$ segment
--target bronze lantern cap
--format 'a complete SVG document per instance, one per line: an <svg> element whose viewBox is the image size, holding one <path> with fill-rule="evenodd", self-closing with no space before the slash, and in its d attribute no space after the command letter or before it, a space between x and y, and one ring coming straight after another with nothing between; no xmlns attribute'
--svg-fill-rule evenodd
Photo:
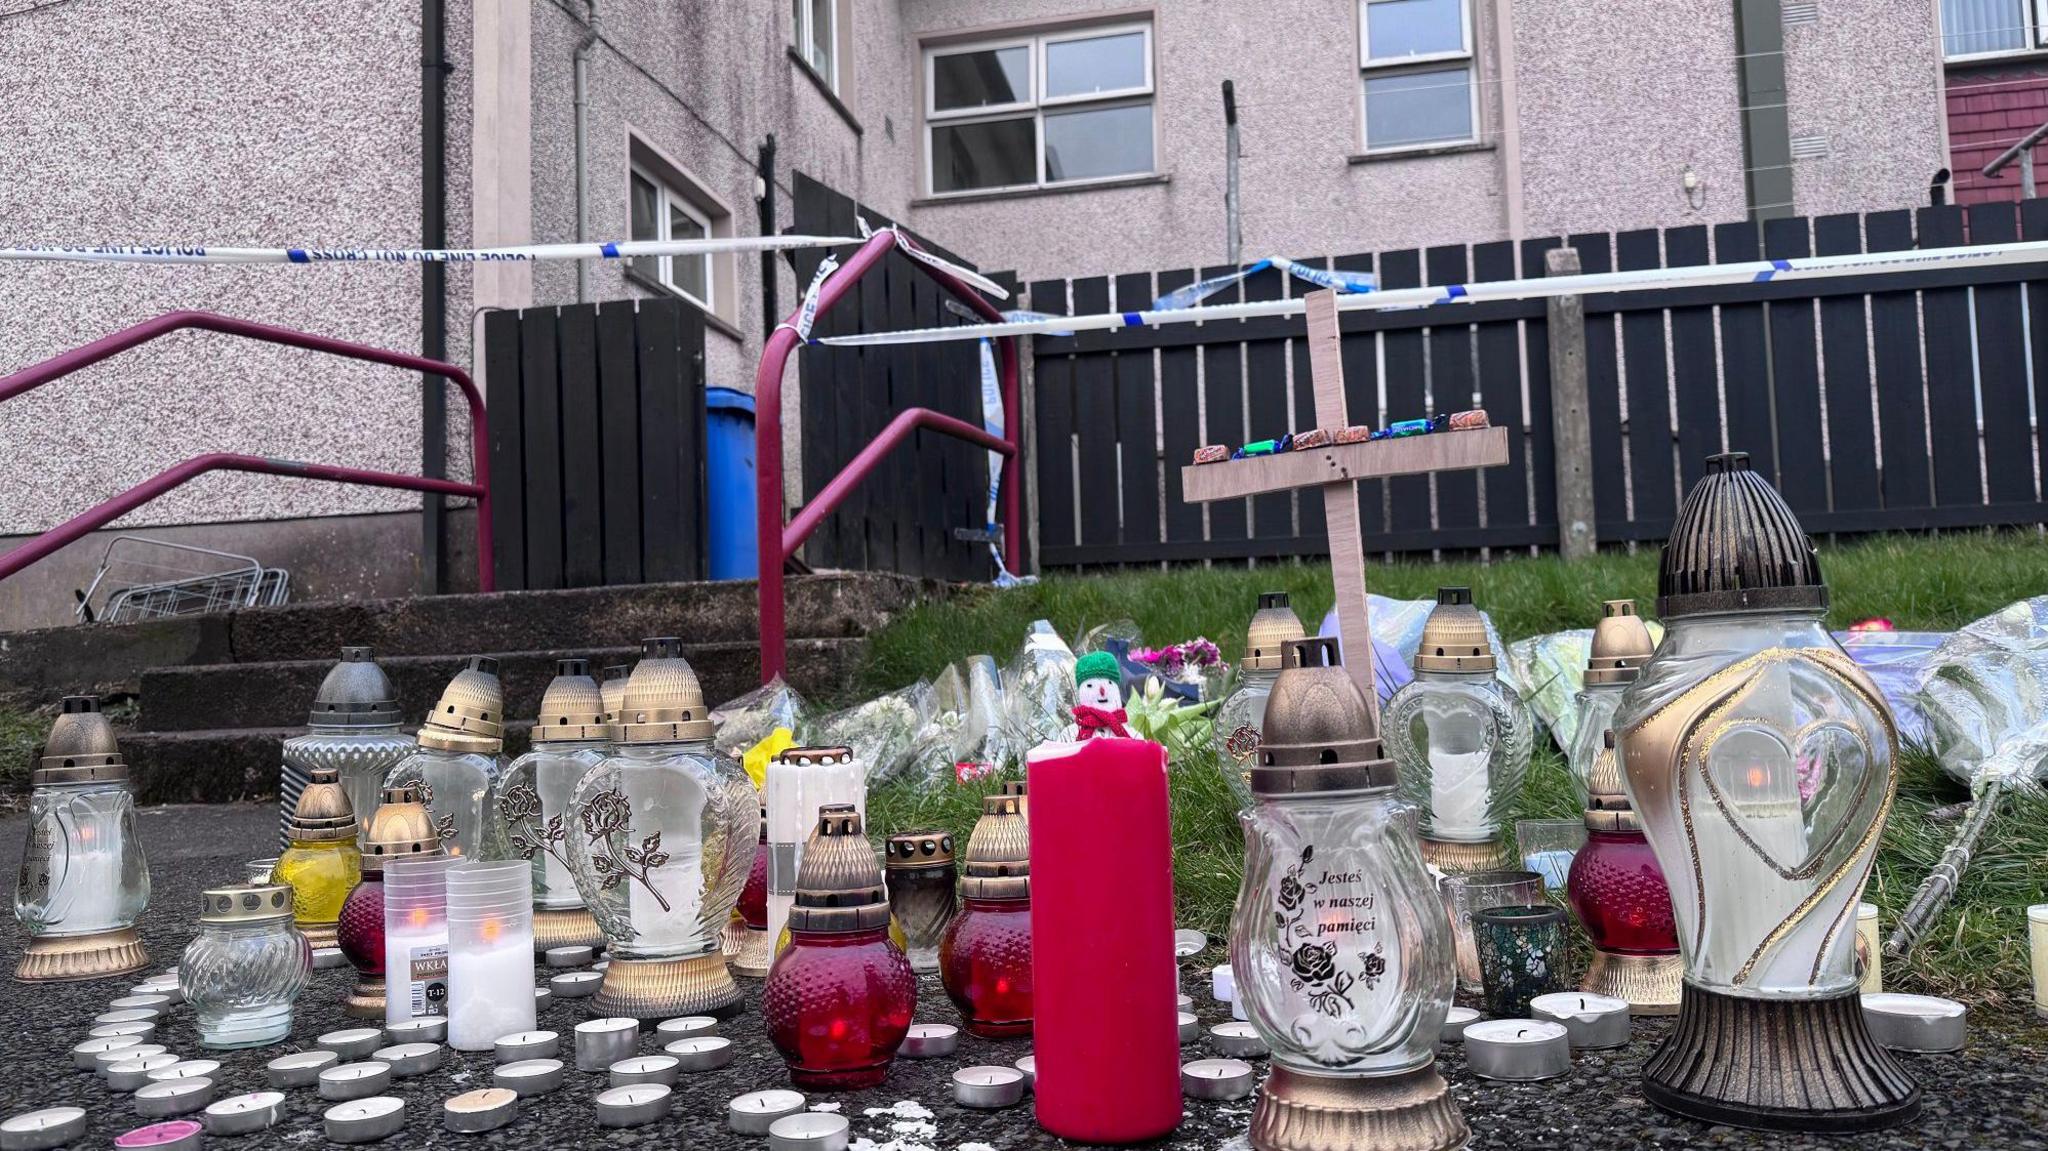
<svg viewBox="0 0 2048 1151"><path fill-rule="evenodd" d="M619 713L612 717L612 738L620 744L649 744L709 740L714 732L699 682L689 662L681 656L681 641L674 637L653 637L642 640L642 658L634 667L622 692Z"/></svg>
<svg viewBox="0 0 2048 1151"><path fill-rule="evenodd" d="M1248 627L1243 668L1258 670L1277 670L1283 667L1287 643L1305 637L1303 625L1292 609L1289 594L1284 592L1267 592L1259 595L1257 609Z"/></svg>
<svg viewBox="0 0 2048 1151"><path fill-rule="evenodd" d="M606 707L599 684L589 674L589 661L584 659L571 658L556 660L555 673L540 702L538 719L531 732L531 741L537 743L591 741L603 740L609 737Z"/></svg>
<svg viewBox="0 0 2048 1151"><path fill-rule="evenodd" d="M118 745L111 723L100 709L97 696L65 696L45 743L40 761L32 775L32 786L103 782L121 782L128 779L129 771Z"/></svg>
<svg viewBox="0 0 2048 1151"><path fill-rule="evenodd" d="M941 831L910 831L889 836L885 843L885 859L888 870L914 870L950 867L954 865L954 843L951 835Z"/></svg>
<svg viewBox="0 0 2048 1151"><path fill-rule="evenodd" d="M608 724L615 722L623 699L625 687L632 669L631 665L612 665L603 669L600 686L605 718Z"/></svg>
<svg viewBox="0 0 2048 1151"><path fill-rule="evenodd" d="M371 648L366 646L343 646L339 661L326 674L311 706L307 723L313 726L336 727L392 726L401 723L402 714L395 689L385 672L373 660Z"/></svg>
<svg viewBox="0 0 2048 1151"><path fill-rule="evenodd" d="M331 767L318 767L311 770L309 783L298 798L288 823L288 835L292 840L312 842L354 841L359 824L345 792L338 782L338 771Z"/></svg>
<svg viewBox="0 0 2048 1151"><path fill-rule="evenodd" d="M865 836L862 817L852 804L830 804L820 807L818 823L806 843L788 926L793 931L839 933L886 928L890 914L883 873Z"/></svg>
<svg viewBox="0 0 2048 1151"><path fill-rule="evenodd" d="M421 859L438 857L444 853L441 836L424 801L424 791L419 784L408 783L382 788L379 806L371 818L362 850L362 870L367 875L381 875L385 861L391 859Z"/></svg>
<svg viewBox="0 0 2048 1151"><path fill-rule="evenodd" d="M1813 545L1782 496L1752 468L1747 452L1732 452L1707 457L1704 476L1688 492L1660 561L1657 611L1660 618L1757 611L1826 611L1829 598Z"/></svg>
<svg viewBox="0 0 2048 1151"><path fill-rule="evenodd" d="M1603 617L1595 626L1590 646L1584 681L1588 686L1626 684L1634 681L1653 653L1655 646L1645 625L1637 614L1633 599L1604 601Z"/></svg>
<svg viewBox="0 0 2048 1151"><path fill-rule="evenodd" d="M1395 764L1383 756L1368 703L1342 666L1335 638L1317 637L1289 644L1288 665L1277 677L1268 703L1257 761L1249 776L1254 795L1293 795L1388 789L1398 781Z"/></svg>
<svg viewBox="0 0 2048 1151"><path fill-rule="evenodd" d="M273 883L208 889L202 892L202 903L199 921L204 924L249 924L277 920L292 920L294 913L294 895L291 885Z"/></svg>
<svg viewBox="0 0 2048 1151"><path fill-rule="evenodd" d="M1022 797L1016 795L992 794L984 797L982 814L971 833L967 847L961 893L968 898L988 900L1017 900L1029 897L1029 858L1028 827L1022 812Z"/></svg>
<svg viewBox="0 0 2048 1151"><path fill-rule="evenodd" d="M1597 751L1589 768L1587 783L1588 796L1584 812L1584 823L1589 830L1621 832L1641 831L1640 818L1633 809L1625 790L1616 754L1614 732L1610 729L1603 733L1603 747Z"/></svg>
<svg viewBox="0 0 2048 1151"><path fill-rule="evenodd" d="M1487 635L1484 618L1474 604L1468 587L1443 587L1438 590L1437 603L1426 620L1414 665L1417 672L1494 672L1496 663Z"/></svg>
<svg viewBox="0 0 2048 1151"><path fill-rule="evenodd" d="M503 692L498 676L498 660L488 656L471 656L445 688L433 711L419 730L417 740L420 746L457 752L493 755L502 750L503 722Z"/></svg>

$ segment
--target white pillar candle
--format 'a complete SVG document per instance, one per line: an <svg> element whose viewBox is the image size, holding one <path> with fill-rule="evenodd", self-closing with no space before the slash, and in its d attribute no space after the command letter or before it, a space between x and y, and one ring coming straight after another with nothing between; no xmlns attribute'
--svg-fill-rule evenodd
<svg viewBox="0 0 2048 1151"><path fill-rule="evenodd" d="M2039 1018L2048 1019L2048 903L2028 907L2027 915L2035 1012Z"/></svg>
<svg viewBox="0 0 2048 1151"><path fill-rule="evenodd" d="M58 808L59 833L65 840L66 860L61 875L52 877L52 901L45 915L48 921L71 935L127 926L119 910L122 899L120 836L117 809L103 809L86 801L74 801Z"/></svg>
<svg viewBox="0 0 2048 1151"><path fill-rule="evenodd" d="M506 989L531 987L534 973L531 931L503 930L494 940L487 929L452 948L448 956L448 1045L460 1051L490 1051L499 1036L535 1029L538 1014L531 994L506 994Z"/></svg>
<svg viewBox="0 0 2048 1151"><path fill-rule="evenodd" d="M803 845L816 824L821 805L851 802L865 820L865 770L855 756L802 755L802 749L791 749L800 753L787 760L779 756L768 763L763 780L763 803L767 810L769 860L767 871L768 895L766 930L770 940L778 939L793 903Z"/></svg>
<svg viewBox="0 0 2048 1151"><path fill-rule="evenodd" d="M1211 977L1212 996L1217 1002L1227 1004L1232 1002L1236 996L1234 971L1230 964L1226 963L1212 967Z"/></svg>
<svg viewBox="0 0 2048 1151"><path fill-rule="evenodd" d="M1566 1028L1570 1046L1575 1049L1604 1049L1625 1046L1630 1038L1630 1011L1627 1001L1587 992L1561 992L1535 996L1530 1002L1531 1018L1558 1023Z"/></svg>
<svg viewBox="0 0 2048 1151"><path fill-rule="evenodd" d="M1861 996L1862 1011L1871 1037L1887 1049L1919 1053L1941 1053L1959 1050L1966 1040L1967 1011L1963 1004L1940 997L1891 993L1875 993Z"/></svg>
<svg viewBox="0 0 2048 1151"><path fill-rule="evenodd" d="M1490 1020L1467 1025L1464 1035L1467 1063L1474 1074L1482 1078L1516 1082L1533 1081L1560 1077L1570 1072L1571 1060L1568 1032L1563 1025L1546 1021L1524 1020Z"/></svg>
<svg viewBox="0 0 2048 1151"><path fill-rule="evenodd" d="M1882 992L1882 954L1880 934L1879 909L1874 903L1860 902L1857 906L1856 924L1857 952L1864 965L1859 991L1865 994Z"/></svg>

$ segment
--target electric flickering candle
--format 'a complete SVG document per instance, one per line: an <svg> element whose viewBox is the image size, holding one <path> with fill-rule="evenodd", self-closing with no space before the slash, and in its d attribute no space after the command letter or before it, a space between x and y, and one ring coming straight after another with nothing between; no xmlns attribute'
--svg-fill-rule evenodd
<svg viewBox="0 0 2048 1151"><path fill-rule="evenodd" d="M386 1021L395 1023L423 1016L447 1015L449 930L447 921L445 873L454 860L444 855L390 860L384 865Z"/></svg>
<svg viewBox="0 0 2048 1151"><path fill-rule="evenodd" d="M503 858L507 852L504 823L489 800L494 785L505 770L503 755L503 694L497 673L499 661L489 656L472 656L448 684L416 736L417 749L388 772L384 785L417 784L441 834L445 851L452 857Z"/></svg>
<svg viewBox="0 0 2048 1151"><path fill-rule="evenodd" d="M533 940L536 950L547 951L566 945L599 946L604 938L577 889L570 869L568 839L574 830L567 815L572 792L583 776L602 762L610 750L605 704L598 683L590 677L587 659L561 659L539 705L539 717L531 731L531 750L514 760L495 785L492 801L505 828L511 855L531 862L533 895Z"/></svg>
<svg viewBox="0 0 2048 1151"><path fill-rule="evenodd" d="M493 863L466 862L445 871L448 936L448 1044L458 1051L488 1051L500 1035L534 1029L538 1019L533 996L506 993L508 989L531 987L534 975L532 867L523 860Z"/></svg>
<svg viewBox="0 0 2048 1151"><path fill-rule="evenodd" d="M763 990L761 1008L768 1035L788 1064L794 1085L805 1089L852 1090L879 1085L909 1029L916 1003L916 979L905 956L888 936L890 910L882 872L865 837L862 818L850 803L823 807L806 848L789 919L790 945L776 958Z"/></svg>
<svg viewBox="0 0 2048 1151"><path fill-rule="evenodd" d="M292 888L295 924L313 948L337 946L338 922L345 900L361 880L361 856L357 841L357 820L334 767L314 768L287 824L288 846L273 869L272 881Z"/></svg>
<svg viewBox="0 0 2048 1151"><path fill-rule="evenodd" d="M780 939L794 901L805 843L813 830L820 810L828 804L850 804L865 818L866 772L848 747L790 747L770 760L766 768L761 795L766 810L768 863L766 875L767 893L765 930L772 947Z"/></svg>
<svg viewBox="0 0 2048 1151"><path fill-rule="evenodd" d="M1032 805L1028 826L1033 1054L1043 1057L1034 1085L1036 1116L1045 1130L1073 1142L1128 1143L1164 1136L1180 1124L1181 1102L1177 960L1174 955L1172 856L1165 750L1154 742L1101 735L1077 743L1045 743L1028 754L1027 776ZM975 907L976 845L970 841L964 924Z"/></svg>
<svg viewBox="0 0 2048 1151"><path fill-rule="evenodd" d="M958 912L953 838L938 831L912 831L890 836L885 845L885 873L892 915L904 932L906 955L914 972L932 972L939 968L939 948L948 927Z"/></svg>
<svg viewBox="0 0 2048 1151"><path fill-rule="evenodd" d="M1602 748L1587 770L1591 797L1584 814L1588 843L1575 857L1566 887L1570 902L1592 942L1593 956L1580 986L1587 992L1624 999L1634 1012L1645 1015L1669 1015L1677 1013L1683 972L1670 893L1661 869L1624 790L1611 729L1602 733Z"/></svg>
<svg viewBox="0 0 2048 1151"><path fill-rule="evenodd" d="M969 838L962 889L963 905L940 942L940 982L971 1033L994 1039L1029 1034L1033 1029L1035 968L1032 949L1033 926L1028 828L1016 796L992 795L984 797L982 814Z"/></svg>
<svg viewBox="0 0 2048 1151"><path fill-rule="evenodd" d="M310 950L304 937L294 928L292 888L275 884L266 886L221 888L203 891L198 933L182 953L180 979L193 1010L200 1043L207 1048L226 1049L263 1046L282 1041L290 1031L294 1003L310 976Z"/></svg>
<svg viewBox="0 0 2048 1151"><path fill-rule="evenodd" d="M283 741L280 789L280 851L289 847L292 814L315 769L328 768L337 772L340 785L357 820L359 833L366 833L375 812L388 771L416 751L415 741L401 730L403 716L391 681L374 661L369 647L342 647L340 660L327 673L308 712L308 731ZM269 883L268 872L250 881Z"/></svg>

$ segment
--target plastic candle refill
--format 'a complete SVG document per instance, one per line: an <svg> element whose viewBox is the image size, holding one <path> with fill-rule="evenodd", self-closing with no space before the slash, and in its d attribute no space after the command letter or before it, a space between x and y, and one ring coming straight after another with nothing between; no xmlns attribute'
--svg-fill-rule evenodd
<svg viewBox="0 0 2048 1151"><path fill-rule="evenodd" d="M1680 511L1660 564L1658 614L1669 629L1660 648L1625 695L1613 723L1627 791L1671 890L1685 972L1678 1024L1644 1068L1644 1094L1659 1107L1705 1121L1772 1130L1868 1131L1909 1121L1919 1109L1920 1087L1869 1034L1858 1003L1853 921L1895 787L1897 740L1890 711L1875 684L1840 650L1822 624L1828 596L1813 548L1789 508L1741 452L1711 457Z"/></svg>
<svg viewBox="0 0 2048 1151"><path fill-rule="evenodd" d="M448 1045L459 1051L489 1051L499 1036L535 1029L536 1007L533 996L523 992L534 980L532 874L524 860L485 864L469 860L444 872L448 937Z"/></svg>
<svg viewBox="0 0 2048 1151"><path fill-rule="evenodd" d="M1223 701L1214 724L1215 739L1220 752L1241 765L1248 765L1256 752L1273 684L1281 669L1285 644L1305 637L1303 626L1291 607L1290 596L1284 592L1262 593L1247 631L1244 656L1238 666L1239 684Z"/></svg>
<svg viewBox="0 0 2048 1151"><path fill-rule="evenodd" d="M443 838L444 849L451 857L502 858L507 854L504 827L489 799L494 785L503 771L503 699L496 658L473 655L451 680L416 735L417 750L389 771L385 784L417 784Z"/></svg>
<svg viewBox="0 0 2048 1151"><path fill-rule="evenodd" d="M916 1002L916 979L905 956L888 937L890 912L882 872L865 837L861 816L849 805L829 805L822 810L807 847L789 920L790 943L775 960L762 994L761 1009L768 1036L789 1065L793 1084L805 1089L852 1090L880 1085L910 1026Z"/></svg>
<svg viewBox="0 0 2048 1151"><path fill-rule="evenodd" d="M1179 973L1174 947L1172 852L1165 752L1158 743L1098 735L1084 742L1040 745L1027 757L1030 923L1035 1113L1043 1129L1075 1143L1131 1143L1165 1136L1179 1125L1181 1115ZM956 948L977 908L976 886L977 877L984 830L978 826L968 849L967 907L956 924Z"/></svg>
<svg viewBox="0 0 2048 1151"><path fill-rule="evenodd" d="M385 1014L384 864L391 859L436 858L443 856L440 837L416 788L386 788L382 792L363 838L360 882L349 893L338 916L337 943L357 972L357 983L344 1000L345 1013L360 1018L382 1018Z"/></svg>
<svg viewBox="0 0 2048 1151"><path fill-rule="evenodd" d="M613 733L615 751L578 782L569 801L569 862L576 886L606 937L610 959L591 1009L595 1014L657 1020L685 1014L731 1015L742 1007L743 998L727 969L719 941L752 864L759 813L753 790L736 763L715 753L699 682L673 637L644 640L642 657L629 678Z"/></svg>
<svg viewBox="0 0 2048 1151"><path fill-rule="evenodd" d="M540 701L539 717L531 731L532 750L514 760L495 786L492 802L506 831L510 856L531 861L533 888L533 943L538 952L565 945L599 946L604 939L576 887L569 866L569 799L576 784L605 758L610 748L605 704L598 683L590 677L587 659L558 659L554 676Z"/></svg>
<svg viewBox="0 0 2048 1151"><path fill-rule="evenodd" d="M1033 923L1027 822L1020 811L1021 797L1009 795L984 796L983 813L970 836L962 888L963 906L942 938L939 957L941 982L970 1032L987 1037L1009 1037L1031 1033L1034 1007Z"/></svg>
<svg viewBox="0 0 2048 1151"><path fill-rule="evenodd" d="M30 937L14 974L25 982L98 978L131 973L147 966L148 957L135 926L151 894L148 867L136 832L128 769L95 696L66 696L31 778L28 831L15 897L14 912Z"/></svg>
<svg viewBox="0 0 2048 1151"><path fill-rule="evenodd" d="M939 964L939 946L958 911L955 893L957 876L952 837L939 831L899 833L888 838L885 847L885 873L892 915L905 933L907 956L913 970L921 972L937 971Z"/></svg>
<svg viewBox="0 0 2048 1151"><path fill-rule="evenodd" d="M755 978L765 977L774 959L774 939L767 933L768 903L768 852L767 813L765 807L760 810L754 857L736 906L737 922L728 921L726 950L733 973Z"/></svg>
<svg viewBox="0 0 2048 1151"><path fill-rule="evenodd" d="M357 819L333 767L314 768L288 823L288 846L273 869L272 882L288 885L293 892L295 923L315 948L337 946L338 920L345 900L361 880L361 857L357 842Z"/></svg>
<svg viewBox="0 0 2048 1151"><path fill-rule="evenodd" d="M316 768L333 768L357 818L359 834L366 834L388 772L417 749L415 742L400 729L403 718L393 684L373 659L370 647L342 647L340 661L326 674L309 710L307 732L284 741L280 793L280 851L289 846L291 815Z"/></svg>
<svg viewBox="0 0 2048 1151"><path fill-rule="evenodd" d="M454 860L439 855L388 860L383 868L386 1023L397 1023L424 1016L447 1016L449 935L445 873Z"/></svg>
<svg viewBox="0 0 2048 1151"><path fill-rule="evenodd" d="M197 934L180 957L180 983L193 1010L201 1046L217 1049L260 1047L281 1041L290 1033L294 1002L311 975L311 955L307 940L294 928L292 887L275 884L212 889L203 892ZM353 851L353 828L348 842Z"/></svg>
<svg viewBox="0 0 2048 1151"><path fill-rule="evenodd" d="M1324 637L1296 643L1297 656L1277 679L1251 784L1255 805L1244 814L1247 860L1231 926L1231 958L1237 1002L1271 1052L1271 1073L1260 1090L1251 1125L1251 1144L1260 1151L1355 1147L1427 1151L1464 1146L1468 1127L1432 1061L1454 988L1448 924L1403 803L1396 795L1396 765L1381 755L1370 704L1338 662L1336 642Z"/></svg>
<svg viewBox="0 0 2048 1151"><path fill-rule="evenodd" d="M1590 791L1584 815L1588 842L1576 855L1567 882L1567 896L1593 944L1592 960L1580 985L1585 991L1624 1000L1636 1015L1669 1015L1677 1013L1683 974L1669 888L1623 788L1611 729L1602 731L1602 747L1590 765L1587 780Z"/></svg>
<svg viewBox="0 0 2048 1151"><path fill-rule="evenodd" d="M828 804L850 804L865 817L865 770L847 747L788 747L768 762L763 780L762 801L767 810L768 851L766 932L770 940L779 940L793 903L804 844L814 827L819 809Z"/></svg>
<svg viewBox="0 0 2048 1151"><path fill-rule="evenodd" d="M1414 665L1415 677L1389 699L1384 720L1387 750L1400 771L1402 797L1420 808L1423 852L1428 863L1446 872L1483 871L1504 866L1510 859L1500 830L1503 817L1520 792L1531 756L1533 728L1528 712L1514 691L1499 682L1483 619L1466 587L1440 588L1436 605L1425 623Z"/></svg>

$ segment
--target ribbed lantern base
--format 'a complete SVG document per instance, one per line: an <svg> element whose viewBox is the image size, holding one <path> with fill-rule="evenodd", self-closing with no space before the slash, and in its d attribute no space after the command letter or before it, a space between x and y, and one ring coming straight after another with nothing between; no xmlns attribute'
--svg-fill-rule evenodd
<svg viewBox="0 0 2048 1151"><path fill-rule="evenodd" d="M1496 870L1519 865L1510 852L1504 838L1473 842L1431 839L1425 836L1421 840L1424 862L1440 871L1451 874L1467 874Z"/></svg>
<svg viewBox="0 0 2048 1151"><path fill-rule="evenodd" d="M382 1018L386 1012L386 985L383 975L358 975L357 984L344 999L344 1013L353 1018Z"/></svg>
<svg viewBox="0 0 2048 1151"><path fill-rule="evenodd" d="M533 914L533 934L535 953L540 954L551 948L565 946L589 946L595 950L604 947L604 936L587 908L577 908L550 910L536 908Z"/></svg>
<svg viewBox="0 0 2048 1151"><path fill-rule="evenodd" d="M337 948L339 944L338 939L338 921L331 921L322 923L296 923L295 926L306 939L310 947L316 950Z"/></svg>
<svg viewBox="0 0 2048 1151"><path fill-rule="evenodd" d="M1665 955L1639 955L1603 951L1596 948L1581 986L1582 990L1627 1001L1633 1016L1670 1016L1678 1013L1684 972L1683 959L1676 953Z"/></svg>
<svg viewBox="0 0 2048 1151"><path fill-rule="evenodd" d="M1911 1121L1920 1109L1921 1089L1900 1063L1869 1036L1857 991L1821 1000L1784 1000L1741 997L1707 990L1686 982L1676 1028L1644 1067L1643 1088L1647 1099L1667 1111L1712 1123L1756 1129L1851 1134L1887 1128Z"/></svg>
<svg viewBox="0 0 2048 1151"><path fill-rule="evenodd" d="M22 982L69 981L93 979L132 973L144 969L150 960L135 928L125 928L91 934L59 937L43 936L30 938L15 972L15 978Z"/></svg>
<svg viewBox="0 0 2048 1151"><path fill-rule="evenodd" d="M730 969L734 974L751 978L765 978L773 964L775 953L769 933L764 929L749 928L742 923L736 923L728 929L738 949L728 952Z"/></svg>
<svg viewBox="0 0 2048 1151"><path fill-rule="evenodd" d="M591 1015L598 1017L626 1016L646 1020L660 1020L686 1015L708 1015L726 1019L744 1008L744 996L731 977L722 954L715 953L680 959L660 960L612 958L596 995L591 1000Z"/></svg>
<svg viewBox="0 0 2048 1151"><path fill-rule="evenodd" d="M1292 1070L1275 1063L1257 1098L1251 1123L1250 1144L1258 1151L1356 1151L1359 1147L1380 1151L1454 1151L1467 1145L1471 1134L1441 1075L1430 1065L1396 1076L1366 1077L1319 1076Z"/></svg>

